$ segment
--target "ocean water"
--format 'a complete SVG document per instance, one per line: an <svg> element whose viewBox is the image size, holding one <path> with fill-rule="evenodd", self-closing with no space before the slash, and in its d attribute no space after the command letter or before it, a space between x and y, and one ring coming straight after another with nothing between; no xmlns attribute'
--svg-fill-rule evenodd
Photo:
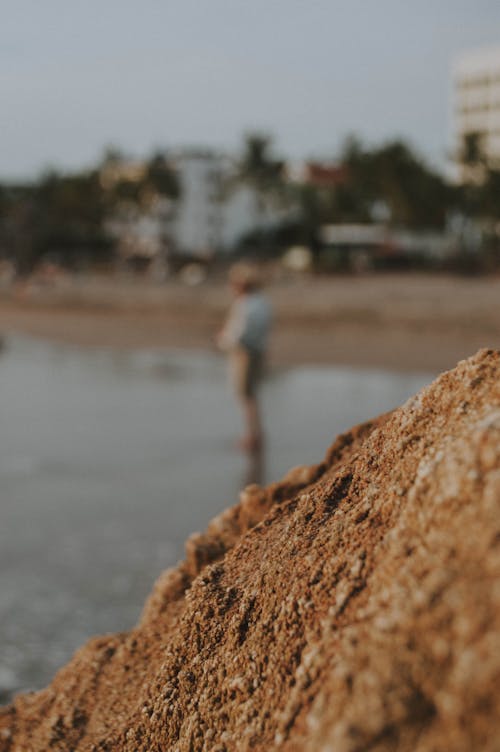
<svg viewBox="0 0 500 752"><path fill-rule="evenodd" d="M238 492L248 483L277 481L291 466L319 461L336 435L353 425L399 405L433 378L432 374L399 374L381 371L305 367L269 372L262 391L267 441L261 464L250 461L233 447L241 428L239 412L228 388L223 358L207 352L147 351L124 353L81 349L20 338L10 338L0 355L0 701L7 702L14 692L43 687L84 641L93 635L130 628L139 617L144 600L160 572L182 558L184 539L195 530L202 530L213 516L238 500Z"/></svg>

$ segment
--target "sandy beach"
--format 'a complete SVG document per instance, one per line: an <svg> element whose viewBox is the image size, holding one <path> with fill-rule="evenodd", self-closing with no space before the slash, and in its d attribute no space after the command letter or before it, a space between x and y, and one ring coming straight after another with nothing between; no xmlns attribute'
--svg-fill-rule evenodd
<svg viewBox="0 0 500 752"><path fill-rule="evenodd" d="M266 287L276 314L271 356L272 364L287 366L303 364L345 365L393 370L438 372L450 368L482 347L500 348L500 277L466 279L454 276L393 274L361 277L320 277L280 278ZM0 295L0 332L21 334L95 348L135 349L140 348L213 348L214 336L221 324L230 301L228 290L223 280L213 280L193 289L174 281L159 285L143 280L87 277L61 281L50 287L30 284Z"/></svg>

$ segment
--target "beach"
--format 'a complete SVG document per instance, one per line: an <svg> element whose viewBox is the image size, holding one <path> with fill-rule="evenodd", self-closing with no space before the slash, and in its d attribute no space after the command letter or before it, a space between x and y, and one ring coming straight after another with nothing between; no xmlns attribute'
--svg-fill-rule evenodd
<svg viewBox="0 0 500 752"><path fill-rule="evenodd" d="M40 689L70 657L76 648L93 635L131 628L139 617L143 602L160 572L184 556L184 542L194 530L204 530L210 519L238 500L241 489L252 483L267 484L281 478L292 466L320 461L335 436L355 424L396 407L432 380L432 375L325 366L276 367L269 370L261 391L267 442L260 456L244 455L234 445L240 430L240 413L228 389L224 357L204 350L108 350L11 335L0 353L2 385L0 400L0 486L2 513L0 538L0 705L21 689Z"/></svg>
<svg viewBox="0 0 500 752"><path fill-rule="evenodd" d="M0 435L0 479L4 523L0 537L0 603L1 643L0 702L19 690L40 688L90 635L131 628L158 573L181 558L185 538L238 499L240 490L250 483L272 483L294 465L318 462L333 439L351 426L401 405L440 372L481 347L500 347L500 280L390 275L365 277L281 278L266 286L276 317L268 375L262 392L267 438L265 452L258 462L240 455L232 445L240 429L240 414L227 388L224 357L215 351L213 340L231 300L223 278L192 288L170 281L163 285L130 279L80 278L61 280L57 285L20 287L0 295L0 331L6 339L1 355L2 386L0 420L9 428Z"/></svg>
<svg viewBox="0 0 500 752"><path fill-rule="evenodd" d="M227 475L216 450L220 422L200 413L203 406L219 413L215 381L203 378L204 400L191 405L190 414L198 435L193 445L171 412L174 435L153 431L168 398L177 410L196 363L168 383L151 383L146 397L143 380L98 366L82 395L90 363L71 363L60 351L50 381L53 400L47 415L67 420L69 403L57 405L66 385L84 408L73 439L58 458L65 461L66 498L40 509L40 480L35 504L27 505L26 493L6 494L7 523L0 532L2 558L15 539L28 545L25 558L15 561L15 579L4 574L0 593L4 694L13 703L0 711L0 750L112 750L144 752L155 749L287 751L349 750L414 751L497 749L500 597L496 576L500 561L497 528L500 498L499 455L499 354L485 350L432 382L416 398L409 382L403 407L343 432L313 466L298 465L277 483L248 486L234 499L226 492L219 496L219 512L208 521L212 482ZM86 464L110 434L106 402L121 395L136 398L120 402L119 421L128 414L143 435L135 435L135 456L122 467L119 496L114 503L94 485L102 473ZM152 505L152 485L137 486L137 458L148 448L148 470L158 478L166 441L174 451L158 506ZM333 379L318 407L336 424L333 413L349 405L349 388L358 378L354 369L336 401L341 383ZM94 483L69 494L70 456L77 443L84 453L86 474ZM293 430L281 431L275 440L292 437L307 447L318 423L308 406ZM189 508L198 522L176 564L171 560ZM21 358L30 360L42 381L47 357L24 351L9 359L6 367L13 375ZM287 381L275 388L271 403L278 419L280 398L288 402L281 418L295 413ZM93 442L83 441L81 431L93 413L103 422ZM351 395L357 409L373 387L375 371ZM133 437L122 426L106 453L108 462L119 459L116 445ZM311 372L305 398L318 401L318 373ZM36 688L53 679L46 691L12 697L12 690ZM71 656L75 647L96 632L97 636ZM407 375L381 374L402 384ZM31 409L34 430L43 428ZM185 495L189 479L198 483Z"/></svg>
<svg viewBox="0 0 500 752"><path fill-rule="evenodd" d="M392 370L437 372L450 368L482 347L500 348L500 277L468 278L450 275L384 274L365 276L339 276L333 277L275 275L266 289L274 307L275 323L270 359L277 366L314 365L341 365ZM0 295L0 333L24 335L87 347L126 350L147 348L208 350L214 348L214 337L222 323L230 301L229 293L222 275L193 288L172 280L160 285L144 279L87 276L62 280L52 285L25 284Z"/></svg>

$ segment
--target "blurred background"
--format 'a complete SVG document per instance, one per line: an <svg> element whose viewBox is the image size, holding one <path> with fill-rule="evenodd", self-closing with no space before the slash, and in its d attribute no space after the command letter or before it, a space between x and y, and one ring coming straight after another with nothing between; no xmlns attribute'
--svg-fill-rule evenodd
<svg viewBox="0 0 500 752"><path fill-rule="evenodd" d="M276 480L294 465L318 462L339 432L400 404L441 372L483 347L500 347L500 5L489 0L425 0L411 7L396 0L337 0L253 2L183 0L71 4L0 0L0 147L0 702L16 691L42 687L85 639L95 634L132 628L157 575L182 557L184 539L237 499L242 486ZM234 448L242 419L227 382L225 360L213 345L231 301L226 272L242 258L258 263L275 318L261 403L267 441L261 454L245 455Z"/></svg>

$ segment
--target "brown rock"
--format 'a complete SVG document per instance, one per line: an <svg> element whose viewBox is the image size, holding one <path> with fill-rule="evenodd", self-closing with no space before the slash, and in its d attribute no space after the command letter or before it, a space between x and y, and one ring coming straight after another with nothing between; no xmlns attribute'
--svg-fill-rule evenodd
<svg viewBox="0 0 500 752"><path fill-rule="evenodd" d="M390 415L352 430L337 440L321 465L291 471L283 482L263 489L253 485L242 492L240 504L215 519L205 533L188 539L186 562L160 576L137 628L130 633L95 639L79 651L45 691L18 697L0 716L0 752L63 750L189 751L280 750L286 752L443 751L499 750L500 737L500 353L483 351L457 366Z"/></svg>

